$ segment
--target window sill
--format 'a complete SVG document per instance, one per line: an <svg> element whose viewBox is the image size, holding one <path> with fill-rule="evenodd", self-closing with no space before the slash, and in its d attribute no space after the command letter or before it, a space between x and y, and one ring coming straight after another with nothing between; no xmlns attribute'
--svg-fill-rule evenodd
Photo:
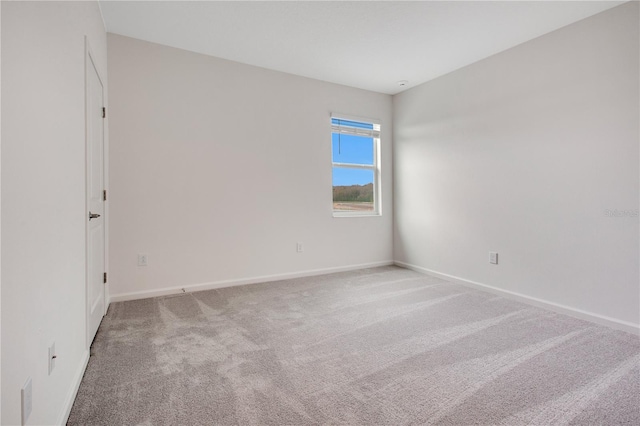
<svg viewBox="0 0 640 426"><path fill-rule="evenodd" d="M336 218L343 218L348 217L352 218L373 217L378 217L383 216L378 212L365 213L363 212L333 212L333 217Z"/></svg>

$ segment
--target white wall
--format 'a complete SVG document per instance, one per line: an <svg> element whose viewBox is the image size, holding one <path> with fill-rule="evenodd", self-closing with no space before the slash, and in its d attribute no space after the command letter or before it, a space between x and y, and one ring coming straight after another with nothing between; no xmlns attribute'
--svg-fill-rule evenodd
<svg viewBox="0 0 640 426"><path fill-rule="evenodd" d="M394 97L395 258L400 262L579 310L633 327L639 324L639 217L606 217L605 209L636 212L639 207L639 95L638 2L631 2L551 33L407 91ZM499 251L500 265L489 265L489 251Z"/></svg>
<svg viewBox="0 0 640 426"><path fill-rule="evenodd" d="M96 2L2 2L2 193L2 377L2 424L21 424L20 390L29 376L33 380L33 410L27 424L52 424L64 422L87 358L85 300L85 35L87 35L98 62L102 75L106 76L106 35L98 6ZM54 372L48 376L48 346L55 341L58 355Z"/></svg>
<svg viewBox="0 0 640 426"><path fill-rule="evenodd" d="M113 300L159 294L168 288L210 283L239 282L392 261L391 96L384 95L276 72L125 37L108 34L110 92L110 254L110 281ZM374 118L382 121L383 216L362 218L332 218L330 119L331 112ZM148 254L148 267L137 267L137 253ZM295 253L297 241L304 243L304 253Z"/></svg>

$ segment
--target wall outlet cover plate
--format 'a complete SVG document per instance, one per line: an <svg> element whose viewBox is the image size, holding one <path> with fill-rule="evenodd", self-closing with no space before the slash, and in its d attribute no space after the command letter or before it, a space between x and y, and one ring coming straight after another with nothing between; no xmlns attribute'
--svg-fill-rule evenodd
<svg viewBox="0 0 640 426"><path fill-rule="evenodd" d="M32 379L29 377L21 390L22 420L22 425L25 425L31 413L32 409Z"/></svg>
<svg viewBox="0 0 640 426"><path fill-rule="evenodd" d="M50 376L55 367L55 363L57 355L56 354L55 346L55 342L49 347L48 352L48 373Z"/></svg>

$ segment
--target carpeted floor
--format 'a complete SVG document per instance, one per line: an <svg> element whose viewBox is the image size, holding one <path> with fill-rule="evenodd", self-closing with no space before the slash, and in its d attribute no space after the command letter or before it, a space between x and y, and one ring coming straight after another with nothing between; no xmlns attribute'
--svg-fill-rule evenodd
<svg viewBox="0 0 640 426"><path fill-rule="evenodd" d="M92 355L69 419L70 425L296 425L319 424L380 425L425 424L458 425L640 425L640 346L639 337L532 307L486 293L396 267L386 267L112 304L92 347Z"/></svg>

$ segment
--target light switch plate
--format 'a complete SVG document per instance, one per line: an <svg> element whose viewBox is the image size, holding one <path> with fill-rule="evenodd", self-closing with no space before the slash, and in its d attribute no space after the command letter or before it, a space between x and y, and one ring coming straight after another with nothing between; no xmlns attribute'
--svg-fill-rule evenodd
<svg viewBox="0 0 640 426"><path fill-rule="evenodd" d="M496 252L490 252L490 263L493 264L498 264L498 253Z"/></svg>

